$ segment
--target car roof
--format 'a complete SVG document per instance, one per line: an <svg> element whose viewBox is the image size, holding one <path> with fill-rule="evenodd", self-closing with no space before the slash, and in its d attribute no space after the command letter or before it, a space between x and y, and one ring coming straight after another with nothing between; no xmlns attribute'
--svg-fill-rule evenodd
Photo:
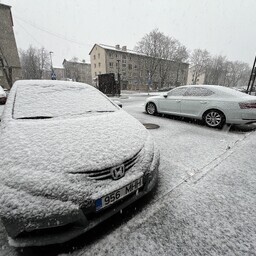
<svg viewBox="0 0 256 256"><path fill-rule="evenodd" d="M201 84L197 85L188 85L180 86L180 88L189 88L200 87L209 89L217 93L223 94L230 95L237 97L244 97L247 95L242 92L236 90L232 88L219 85L212 85Z"/></svg>

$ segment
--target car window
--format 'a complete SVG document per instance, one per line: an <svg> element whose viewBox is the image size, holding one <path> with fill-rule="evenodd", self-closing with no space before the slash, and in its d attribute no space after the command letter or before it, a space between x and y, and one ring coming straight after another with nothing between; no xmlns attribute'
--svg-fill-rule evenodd
<svg viewBox="0 0 256 256"><path fill-rule="evenodd" d="M182 87L184 88L176 88L170 91L169 91L167 95L169 96L167 97L172 96L183 96L187 89L188 88Z"/></svg>
<svg viewBox="0 0 256 256"><path fill-rule="evenodd" d="M214 94L214 92L206 88L198 87L191 87L190 89L189 87L184 95L185 96L209 96Z"/></svg>

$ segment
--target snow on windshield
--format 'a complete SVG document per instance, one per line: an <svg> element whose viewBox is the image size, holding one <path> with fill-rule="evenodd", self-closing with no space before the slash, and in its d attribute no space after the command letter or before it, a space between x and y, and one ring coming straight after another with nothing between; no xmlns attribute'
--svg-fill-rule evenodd
<svg viewBox="0 0 256 256"><path fill-rule="evenodd" d="M94 112L112 112L118 109L96 89L86 84L70 82L56 81L36 81L32 82L28 81L22 81L17 88L13 114L13 118L17 119L21 118L54 117L77 115Z"/></svg>

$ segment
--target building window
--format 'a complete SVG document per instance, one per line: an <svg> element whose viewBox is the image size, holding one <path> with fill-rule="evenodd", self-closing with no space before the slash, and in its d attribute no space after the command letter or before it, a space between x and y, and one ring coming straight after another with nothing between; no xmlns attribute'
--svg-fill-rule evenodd
<svg viewBox="0 0 256 256"><path fill-rule="evenodd" d="M134 69L137 69L137 65L134 65Z"/></svg>
<svg viewBox="0 0 256 256"><path fill-rule="evenodd" d="M128 67L129 70L132 70L132 64L129 64Z"/></svg>
<svg viewBox="0 0 256 256"><path fill-rule="evenodd" d="M109 67L112 68L113 68L113 62L109 62Z"/></svg>
<svg viewBox="0 0 256 256"><path fill-rule="evenodd" d="M100 58L100 53L98 53L98 58Z"/></svg>
<svg viewBox="0 0 256 256"><path fill-rule="evenodd" d="M124 59L123 58L122 63L126 63L126 59Z"/></svg>
<svg viewBox="0 0 256 256"><path fill-rule="evenodd" d="M95 76L97 76L97 72L95 72Z"/></svg>
<svg viewBox="0 0 256 256"><path fill-rule="evenodd" d="M101 63L99 61L98 66L101 67Z"/></svg>
<svg viewBox="0 0 256 256"><path fill-rule="evenodd" d="M113 58L113 54L111 53L109 53L109 57L112 59Z"/></svg>
<svg viewBox="0 0 256 256"><path fill-rule="evenodd" d="M94 60L96 59L96 55L93 56Z"/></svg>
<svg viewBox="0 0 256 256"><path fill-rule="evenodd" d="M126 64L122 64L122 67L125 68L126 66Z"/></svg>
<svg viewBox="0 0 256 256"><path fill-rule="evenodd" d="M123 55L122 58L125 59L126 59L126 55Z"/></svg>
<svg viewBox="0 0 256 256"><path fill-rule="evenodd" d="M94 64L94 68L96 68L96 64Z"/></svg>

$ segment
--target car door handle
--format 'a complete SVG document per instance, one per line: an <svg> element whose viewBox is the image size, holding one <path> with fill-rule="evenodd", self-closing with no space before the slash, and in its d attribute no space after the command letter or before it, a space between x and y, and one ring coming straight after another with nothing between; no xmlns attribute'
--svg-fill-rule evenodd
<svg viewBox="0 0 256 256"><path fill-rule="evenodd" d="M201 104L207 104L207 101L200 101Z"/></svg>

